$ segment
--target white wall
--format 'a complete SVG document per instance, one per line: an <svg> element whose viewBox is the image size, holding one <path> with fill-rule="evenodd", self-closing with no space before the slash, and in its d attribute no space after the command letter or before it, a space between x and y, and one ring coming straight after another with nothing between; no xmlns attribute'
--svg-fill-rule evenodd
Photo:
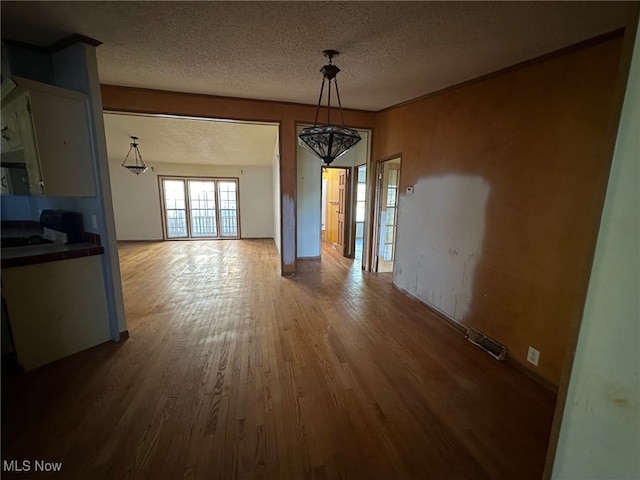
<svg viewBox="0 0 640 480"><path fill-rule="evenodd" d="M160 163L156 164L149 163L150 169L144 174L137 176L123 168L120 161L110 161L110 168L116 230L118 240L159 240L163 238L158 175L207 177L233 177L239 179L240 215L241 238L274 238L274 205L273 176L271 167L198 165Z"/></svg>
<svg viewBox="0 0 640 480"><path fill-rule="evenodd" d="M475 266L481 255L485 226L485 208L490 189L488 184L481 176L446 175L422 180L415 184L413 196L400 192L394 275L394 282L398 287L423 300L453 319L461 321L470 307Z"/></svg>
<svg viewBox="0 0 640 480"><path fill-rule="evenodd" d="M297 150L297 258L319 258L321 250L321 200L322 168L324 164L322 160L302 146L298 145ZM368 162L369 156L369 131L359 131L362 140L351 150L333 162L330 166L341 167L354 167ZM299 134L303 127L298 127Z"/></svg>
<svg viewBox="0 0 640 480"><path fill-rule="evenodd" d="M556 480L619 479L640 480L640 308L638 299L640 290L640 168L640 41L636 36L634 54L609 182L583 318L566 402L552 478Z"/></svg>
<svg viewBox="0 0 640 480"><path fill-rule="evenodd" d="M272 172L273 194L273 216L274 220L273 229L273 236L277 250L281 252L281 227L280 182L280 152L279 133L278 133L272 161Z"/></svg>

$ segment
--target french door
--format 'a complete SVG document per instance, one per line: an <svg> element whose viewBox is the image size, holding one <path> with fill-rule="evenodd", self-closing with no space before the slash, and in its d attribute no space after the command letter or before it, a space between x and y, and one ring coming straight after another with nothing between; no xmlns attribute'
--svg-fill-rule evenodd
<svg viewBox="0 0 640 480"><path fill-rule="evenodd" d="M162 203L164 234L166 239L213 238L240 238L239 226L238 183L237 179L221 179L178 177L159 177Z"/></svg>
<svg viewBox="0 0 640 480"><path fill-rule="evenodd" d="M395 255L395 246L396 236L400 178L400 158L393 159L378 163L378 189L377 196L378 200L377 227L377 239L376 268L376 272L392 272L393 270Z"/></svg>

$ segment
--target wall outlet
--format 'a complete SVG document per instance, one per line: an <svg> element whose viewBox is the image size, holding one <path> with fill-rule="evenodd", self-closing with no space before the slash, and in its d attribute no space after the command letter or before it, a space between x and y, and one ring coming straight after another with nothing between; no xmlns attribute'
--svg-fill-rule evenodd
<svg viewBox="0 0 640 480"><path fill-rule="evenodd" d="M528 362L536 366L538 366L540 354L540 352L536 349L530 346L528 347L527 360Z"/></svg>
<svg viewBox="0 0 640 480"><path fill-rule="evenodd" d="M97 229L98 228L97 223L97 219L96 215L91 214L91 225L93 229Z"/></svg>

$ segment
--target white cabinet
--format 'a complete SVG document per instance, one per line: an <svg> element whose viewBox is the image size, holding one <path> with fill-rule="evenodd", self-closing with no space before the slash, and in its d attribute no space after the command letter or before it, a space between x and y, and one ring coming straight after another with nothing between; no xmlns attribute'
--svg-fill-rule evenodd
<svg viewBox="0 0 640 480"><path fill-rule="evenodd" d="M2 110L2 152L10 152L22 150L22 138L24 135L20 126L20 116L17 101L6 106L3 105Z"/></svg>
<svg viewBox="0 0 640 480"><path fill-rule="evenodd" d="M110 340L109 321L102 272L101 257L97 255L38 264L2 269L2 293L5 300L19 364L27 371L80 351Z"/></svg>
<svg viewBox="0 0 640 480"><path fill-rule="evenodd" d="M84 94L24 79L13 79L17 85L8 95L3 92L2 111L2 163L24 163L28 172L30 193L36 195L59 196L96 196L94 166L88 101Z"/></svg>

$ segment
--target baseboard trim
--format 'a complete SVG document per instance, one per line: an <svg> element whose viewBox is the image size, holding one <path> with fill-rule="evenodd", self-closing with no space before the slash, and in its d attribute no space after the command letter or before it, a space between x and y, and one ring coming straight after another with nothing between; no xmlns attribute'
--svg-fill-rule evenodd
<svg viewBox="0 0 640 480"><path fill-rule="evenodd" d="M427 303L425 301L401 287L397 286L394 282L392 286L407 296L417 301L427 308L432 314L441 320L464 336L467 331L467 327L460 323L454 320L450 317L444 313Z"/></svg>
<svg viewBox="0 0 640 480"><path fill-rule="evenodd" d="M427 303L415 295L400 287L393 283L392 286L407 296L416 300L426 307L435 317L443 321L449 326L457 331L463 336L465 337L468 327L456 321L447 315ZM539 375L529 369L510 354L508 347L504 362L508 364L540 384L547 389L556 394L558 393L558 387L554 385Z"/></svg>
<svg viewBox="0 0 640 480"><path fill-rule="evenodd" d="M557 395L558 393L558 386L554 385L547 380L542 377L529 369L523 364L515 358L509 354L507 350L507 355L505 359L506 363L507 363L524 374L528 376L552 392Z"/></svg>

